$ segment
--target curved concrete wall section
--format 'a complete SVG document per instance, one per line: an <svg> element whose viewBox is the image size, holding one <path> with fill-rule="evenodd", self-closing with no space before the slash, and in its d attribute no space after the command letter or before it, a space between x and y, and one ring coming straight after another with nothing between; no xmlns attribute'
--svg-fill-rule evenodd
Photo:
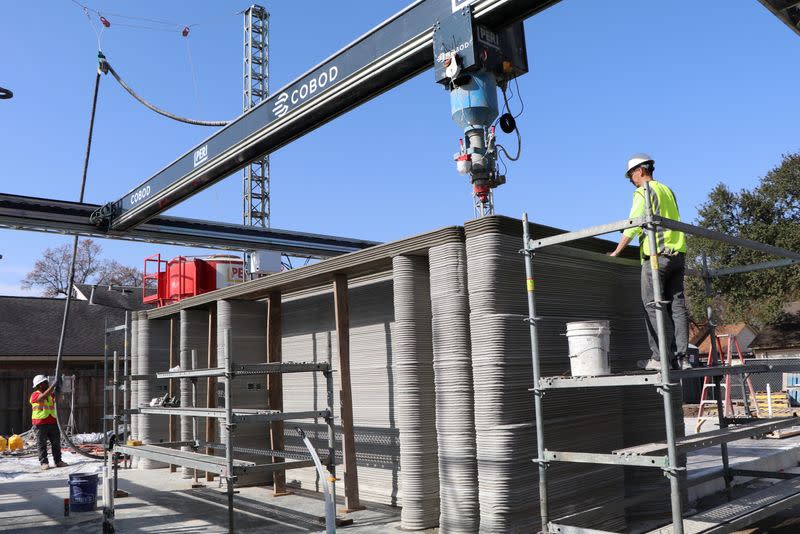
<svg viewBox="0 0 800 534"><path fill-rule="evenodd" d="M180 333L179 350L180 360L179 364L182 370L192 370L192 350L196 350L197 360L197 368L206 368L208 352L209 313L204 310L180 310ZM180 402L182 407L192 407L192 379L180 379ZM191 417L181 416L180 421L180 435L182 441L191 441L193 437ZM205 406L206 401L207 379L198 377L196 384L197 406ZM203 439L205 434L205 418L197 418L197 439ZM182 471L184 477L190 477L194 471L190 468L184 467ZM182 449L189 452L191 448L186 446Z"/></svg>
<svg viewBox="0 0 800 534"><path fill-rule="evenodd" d="M430 292L432 319L433 364L435 379L435 403L438 450L441 511L439 521L439 531L443 534L466 534L479 532L478 488L472 379L472 366L470 342L466 251L463 243L449 243L429 250Z"/></svg>
<svg viewBox="0 0 800 534"><path fill-rule="evenodd" d="M139 374L138 357L138 336L139 312L133 311L131 317L130 359L130 374L135 375ZM139 407L138 387L138 381L130 381L130 408L134 409ZM138 427L139 414L129 415L130 421L130 439L138 439L139 432ZM138 463L138 457L132 455L131 460L131 466L135 468Z"/></svg>
<svg viewBox="0 0 800 534"><path fill-rule="evenodd" d="M397 256L393 260L395 324L395 333L393 338L395 398L395 403L400 435L400 450L401 460L400 483L403 492L401 518L401 528L412 530L419 530L437 526L439 519L439 487L436 431L430 289L427 258L416 256Z"/></svg>
<svg viewBox="0 0 800 534"><path fill-rule="evenodd" d="M150 375L150 379L138 381L138 401L141 406L147 406L153 398L162 397L167 391L167 381L155 379L155 373L169 369L169 335L170 329L169 320L155 320L141 319L141 314L138 324L138 365L140 374ZM168 441L169 437L168 428L169 417L161 415L140 415L138 426L139 439L146 444L151 444ZM138 469L150 469L166 467L166 464L143 458L139 458Z"/></svg>
<svg viewBox="0 0 800 534"><path fill-rule="evenodd" d="M259 301L222 300L217 303L217 361L220 367L225 366L225 332L230 329L231 355L235 363L267 363L267 338L266 321L267 303ZM268 406L267 385L267 377L263 375L241 376L233 380L233 408L256 408L263 409ZM270 442L268 425L263 422L244 422L238 422L233 439L234 447L269 448ZM236 485L250 485L271 481L271 473L256 473L239 476ZM269 456L235 453L234 458L263 464L269 462ZM224 389L225 378L218 378L217 407L224 407ZM224 419L218 419L218 435L222 443L227 443L228 436L224 424Z"/></svg>

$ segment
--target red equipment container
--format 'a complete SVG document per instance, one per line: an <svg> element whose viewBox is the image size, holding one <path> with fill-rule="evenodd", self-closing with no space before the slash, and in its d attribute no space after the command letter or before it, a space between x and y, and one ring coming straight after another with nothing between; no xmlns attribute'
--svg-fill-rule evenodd
<svg viewBox="0 0 800 534"><path fill-rule="evenodd" d="M232 255L214 255L206 257L193 257L179 256L168 261L162 260L159 253L144 259L144 276L143 303L155 303L159 307L187 298L245 281L243 259Z"/></svg>

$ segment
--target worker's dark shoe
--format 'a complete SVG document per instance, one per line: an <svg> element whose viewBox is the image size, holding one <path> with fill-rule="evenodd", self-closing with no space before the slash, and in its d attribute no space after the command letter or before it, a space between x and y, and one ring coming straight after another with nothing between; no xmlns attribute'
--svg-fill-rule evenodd
<svg viewBox="0 0 800 534"><path fill-rule="evenodd" d="M661 369L661 362L653 359L649 359L651 360L648 360L644 368L645 370L650 371L660 371Z"/></svg>
<svg viewBox="0 0 800 534"><path fill-rule="evenodd" d="M41 470L44 471L49 470L50 468L49 464L45 463L42 463L41 466Z"/></svg>
<svg viewBox="0 0 800 534"><path fill-rule="evenodd" d="M60 461L56 463L56 467L62 468L68 466L68 464L62 461Z"/></svg>

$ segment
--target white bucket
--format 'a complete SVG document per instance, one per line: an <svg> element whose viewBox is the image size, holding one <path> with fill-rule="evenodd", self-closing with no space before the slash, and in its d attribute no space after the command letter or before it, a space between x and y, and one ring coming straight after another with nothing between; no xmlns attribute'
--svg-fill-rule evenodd
<svg viewBox="0 0 800 534"><path fill-rule="evenodd" d="M572 376L590 376L607 375L611 373L608 354L610 343L610 325L608 320L570 322L566 324L567 330L566 335L568 340L571 371Z"/></svg>

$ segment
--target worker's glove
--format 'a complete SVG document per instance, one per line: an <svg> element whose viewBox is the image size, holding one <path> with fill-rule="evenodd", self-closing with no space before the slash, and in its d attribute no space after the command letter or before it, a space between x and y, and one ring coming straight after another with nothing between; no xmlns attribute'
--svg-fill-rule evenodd
<svg viewBox="0 0 800 534"><path fill-rule="evenodd" d="M58 377L56 377L53 382L52 386L55 393L58 393L60 388L60 381Z"/></svg>

